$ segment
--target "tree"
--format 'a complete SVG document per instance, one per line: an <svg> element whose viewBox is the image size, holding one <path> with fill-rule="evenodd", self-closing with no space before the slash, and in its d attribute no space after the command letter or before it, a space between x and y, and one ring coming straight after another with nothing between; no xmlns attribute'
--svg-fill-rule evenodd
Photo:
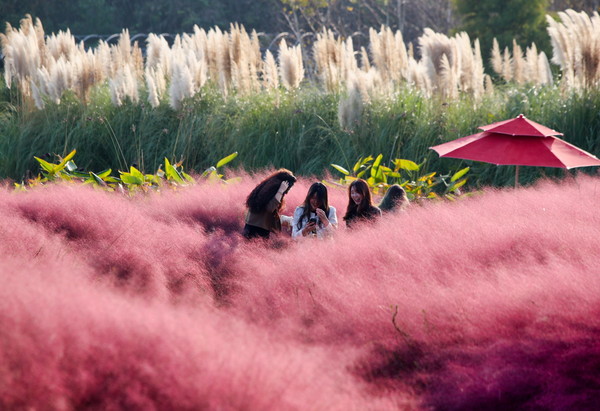
<svg viewBox="0 0 600 411"><path fill-rule="evenodd" d="M423 28L428 27L435 31L447 33L452 26L453 19L450 0L280 0L282 5L282 13L289 30L297 36L307 32L318 32L326 28L343 37L361 33L366 35L371 27L378 29L381 25L385 25L394 30L400 30L406 42L415 42L417 38L423 34ZM359 35L354 38L359 43L367 38Z"/></svg>
<svg viewBox="0 0 600 411"><path fill-rule="evenodd" d="M550 56L550 43L546 28L545 16L551 0L507 0L503 1L491 0L452 0L461 22L457 27L455 31L466 31L472 39L479 38L484 58L489 57L492 46L493 38L497 39L501 49L512 46L513 38L519 45L527 47L534 41L538 49L544 51Z"/></svg>
<svg viewBox="0 0 600 411"><path fill-rule="evenodd" d="M68 28L74 34L115 34L126 28L132 33L174 33L190 32L195 24L206 29L217 26L225 30L229 29L229 24L235 22L242 24L249 30L276 32L280 27L273 25L281 9L281 3L277 0L169 0L74 0L70 1L56 0L0 0L0 24L4 25L8 22L17 28L21 19L27 14L31 14L33 18L40 18L47 34Z"/></svg>

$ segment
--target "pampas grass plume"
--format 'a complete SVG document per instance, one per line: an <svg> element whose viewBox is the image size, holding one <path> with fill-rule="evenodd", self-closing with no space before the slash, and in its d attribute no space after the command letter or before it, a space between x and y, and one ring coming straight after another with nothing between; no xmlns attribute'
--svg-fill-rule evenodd
<svg viewBox="0 0 600 411"><path fill-rule="evenodd" d="M341 128L348 131L354 129L360 121L364 109L364 105L359 88L356 83L356 82L360 80L354 79L349 82L347 94L341 97L338 106L338 120Z"/></svg>
<svg viewBox="0 0 600 411"><path fill-rule="evenodd" d="M523 58L523 53L521 48L516 42L513 38L513 46L512 65L513 79L516 83L520 85L525 83L527 79L525 72L526 68L526 63Z"/></svg>
<svg viewBox="0 0 600 411"><path fill-rule="evenodd" d="M493 45L491 53L490 62L493 69L495 73L500 75L502 73L503 63L502 57L497 39L494 37L493 41Z"/></svg>
<svg viewBox="0 0 600 411"><path fill-rule="evenodd" d="M279 86L278 67L274 57L272 53L268 49L265 54L264 63L263 61L262 79L264 88L269 89L277 89Z"/></svg>
<svg viewBox="0 0 600 411"><path fill-rule="evenodd" d="M300 45L288 47L285 39L282 39L279 44L279 53L278 57L279 63L279 73L282 85L289 90L297 89L304 77L304 70L301 47Z"/></svg>

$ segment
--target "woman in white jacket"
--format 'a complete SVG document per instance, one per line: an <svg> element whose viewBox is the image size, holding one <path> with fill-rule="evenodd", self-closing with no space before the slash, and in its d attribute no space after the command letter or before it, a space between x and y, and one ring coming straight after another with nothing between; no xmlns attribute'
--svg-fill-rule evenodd
<svg viewBox="0 0 600 411"><path fill-rule="evenodd" d="M328 205L328 195L326 186L318 181L310 186L309 190L303 204L297 207L294 213L292 228L292 237L296 238L312 236L320 238L324 238L333 232L337 226L338 222L335 207Z"/></svg>

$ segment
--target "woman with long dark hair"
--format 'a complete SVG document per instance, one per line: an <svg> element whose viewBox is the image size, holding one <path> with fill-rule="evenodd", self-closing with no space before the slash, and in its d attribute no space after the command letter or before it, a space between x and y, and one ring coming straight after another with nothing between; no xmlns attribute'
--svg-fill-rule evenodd
<svg viewBox="0 0 600 411"><path fill-rule="evenodd" d="M360 220L372 220L381 216L381 210L377 207L373 205L370 191L368 185L364 179L357 179L350 184L348 192L348 205L346 213L344 217L347 227L351 228L351 225Z"/></svg>
<svg viewBox="0 0 600 411"><path fill-rule="evenodd" d="M319 182L311 184L303 204L297 207L294 213L292 225L292 238L298 238L312 236L322 238L332 233L337 226L337 216L335 207L329 205L328 200L328 194L326 186Z"/></svg>
<svg viewBox="0 0 600 411"><path fill-rule="evenodd" d="M283 198L291 188L296 180L291 171L285 169L281 169L266 178L253 189L246 199L247 212L243 234L247 239L258 238L269 238L270 233L277 233L281 231L280 211L283 207Z"/></svg>
<svg viewBox="0 0 600 411"><path fill-rule="evenodd" d="M387 189L386 193L378 206L383 213L397 211L403 211L409 204L406 192L403 187L398 184L393 184Z"/></svg>

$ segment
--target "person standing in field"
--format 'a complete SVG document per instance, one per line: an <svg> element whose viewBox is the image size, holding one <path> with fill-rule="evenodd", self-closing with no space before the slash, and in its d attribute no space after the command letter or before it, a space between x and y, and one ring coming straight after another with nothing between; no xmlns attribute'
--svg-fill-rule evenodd
<svg viewBox="0 0 600 411"><path fill-rule="evenodd" d="M381 211L377 206L373 205L370 190L365 180L361 179L357 179L350 184L348 192L348 207L344 219L348 228L349 228L357 222L363 220L375 220L381 216Z"/></svg>
<svg viewBox="0 0 600 411"><path fill-rule="evenodd" d="M403 187L398 184L394 184L389 187L379 205L380 210L384 213L398 211L404 211L407 206L409 205L409 201L406 193Z"/></svg>
<svg viewBox="0 0 600 411"><path fill-rule="evenodd" d="M271 233L279 233L281 230L281 225L280 212L284 206L283 198L291 188L296 180L291 171L285 169L281 169L266 178L253 189L246 199L246 204L247 210L243 232L243 236L248 239L259 238L269 238Z"/></svg>
<svg viewBox="0 0 600 411"><path fill-rule="evenodd" d="M319 238L323 238L332 234L337 226L337 216L335 207L329 205L328 200L328 194L326 186L319 182L315 182L310 187L306 197L302 205L298 206L295 210L292 225L292 238L298 238L313 236Z"/></svg>

